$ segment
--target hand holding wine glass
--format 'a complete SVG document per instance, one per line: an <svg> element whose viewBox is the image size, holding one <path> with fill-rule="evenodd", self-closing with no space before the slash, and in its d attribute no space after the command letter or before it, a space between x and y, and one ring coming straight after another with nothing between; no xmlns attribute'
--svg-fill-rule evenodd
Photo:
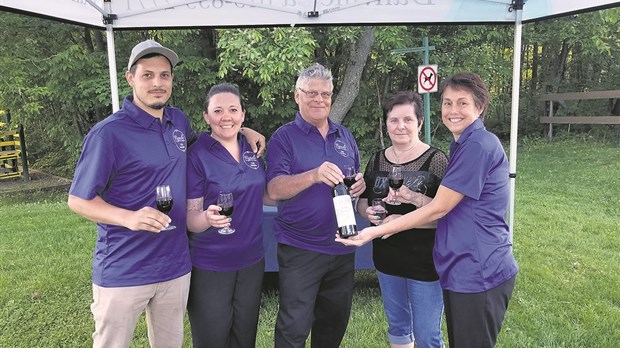
<svg viewBox="0 0 620 348"><path fill-rule="evenodd" d="M158 210L166 214L170 212L173 206L173 197L171 193L170 185L161 185L156 187L156 203ZM164 231L174 229L177 227L171 224L162 230Z"/></svg>
<svg viewBox="0 0 620 348"><path fill-rule="evenodd" d="M230 217L232 214L234 209L234 205L233 196L232 192L223 191L220 192L218 197L217 204L221 209L220 214ZM231 234L235 232L235 229L228 226L218 230L218 233L223 234Z"/></svg>
<svg viewBox="0 0 620 348"><path fill-rule="evenodd" d="M398 193L399 188L402 186L404 181L402 173L402 166L398 165L393 165L390 170L389 177L389 185L394 191L396 197ZM389 204L394 205L398 205L402 204L395 198L392 200L387 202Z"/></svg>

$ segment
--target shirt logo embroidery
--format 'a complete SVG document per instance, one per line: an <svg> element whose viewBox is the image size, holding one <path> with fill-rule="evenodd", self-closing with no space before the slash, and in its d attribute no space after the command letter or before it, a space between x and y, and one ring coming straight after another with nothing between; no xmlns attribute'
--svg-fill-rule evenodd
<svg viewBox="0 0 620 348"><path fill-rule="evenodd" d="M175 129L172 134L172 138L178 149L182 151L182 152L186 152L187 145L187 141L185 135L181 130Z"/></svg>
<svg viewBox="0 0 620 348"><path fill-rule="evenodd" d="M343 141L339 139L337 139L334 143L334 147L336 151L337 152L342 156L346 158L347 157L349 157L349 148L347 144Z"/></svg>
<svg viewBox="0 0 620 348"><path fill-rule="evenodd" d="M244 163L250 168L256 170L259 168L259 164L255 154L251 151L245 151L242 156Z"/></svg>

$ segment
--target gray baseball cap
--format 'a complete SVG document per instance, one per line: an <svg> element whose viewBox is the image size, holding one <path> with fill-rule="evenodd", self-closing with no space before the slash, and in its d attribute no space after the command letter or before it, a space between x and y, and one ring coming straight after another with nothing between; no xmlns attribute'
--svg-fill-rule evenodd
<svg viewBox="0 0 620 348"><path fill-rule="evenodd" d="M154 53L162 55L167 58L170 62L172 67L176 66L179 60L178 55L173 51L163 46L157 42L153 40L145 40L138 44L132 49L128 64L128 70L140 59L146 55Z"/></svg>

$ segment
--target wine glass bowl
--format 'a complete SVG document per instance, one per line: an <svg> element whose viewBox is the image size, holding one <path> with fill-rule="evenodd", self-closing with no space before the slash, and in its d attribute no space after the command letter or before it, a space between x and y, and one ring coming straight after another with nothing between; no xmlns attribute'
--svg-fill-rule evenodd
<svg viewBox="0 0 620 348"><path fill-rule="evenodd" d="M343 181L346 187L350 190L353 185L356 181L355 178L356 174L356 170L354 166L352 165L345 165L344 168L343 174L345 177Z"/></svg>
<svg viewBox="0 0 620 348"><path fill-rule="evenodd" d="M381 221L385 219L387 215L387 210L385 206L385 202L381 199L380 198L376 198L372 200L372 207L374 214L378 216Z"/></svg>
<svg viewBox="0 0 620 348"><path fill-rule="evenodd" d="M221 209L220 214L229 217L231 216L234 210L234 203L233 196L232 192L223 191L220 192L217 200L217 204ZM231 234L235 232L235 229L228 226L218 230L218 233L226 235L227 234Z"/></svg>
<svg viewBox="0 0 620 348"><path fill-rule="evenodd" d="M389 187L393 189L395 193L395 197L398 193L398 189L402 186L404 181L402 173L402 166L398 165L393 165L390 170L389 177ZM395 205L400 205L401 203L395 198L392 200L387 202L388 204Z"/></svg>
<svg viewBox="0 0 620 348"><path fill-rule="evenodd" d="M160 185L156 187L156 205L158 210L166 214L170 212L173 206L173 198L170 187L169 185ZM169 225L162 230L169 230L177 228L173 225Z"/></svg>

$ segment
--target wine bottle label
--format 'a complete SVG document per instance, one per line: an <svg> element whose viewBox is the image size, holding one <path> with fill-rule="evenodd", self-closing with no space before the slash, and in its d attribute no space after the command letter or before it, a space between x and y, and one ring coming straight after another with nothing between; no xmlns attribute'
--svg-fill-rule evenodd
<svg viewBox="0 0 620 348"><path fill-rule="evenodd" d="M335 211L337 220L338 227L350 225L356 225L355 215L353 209L351 201L351 197L348 195L341 195L333 198L334 206Z"/></svg>

